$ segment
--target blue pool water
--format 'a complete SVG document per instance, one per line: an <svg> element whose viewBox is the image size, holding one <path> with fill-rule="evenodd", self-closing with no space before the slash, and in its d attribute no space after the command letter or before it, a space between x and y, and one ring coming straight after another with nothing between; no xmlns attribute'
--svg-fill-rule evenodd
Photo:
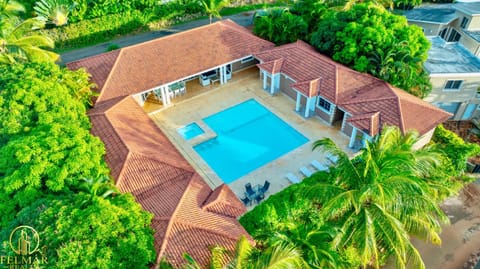
<svg viewBox="0 0 480 269"><path fill-rule="evenodd" d="M186 140L189 140L199 135L204 133L204 130L196 123L192 123L178 129L177 128L177 132Z"/></svg>
<svg viewBox="0 0 480 269"><path fill-rule="evenodd" d="M252 171L306 143L309 140L252 98L251 99L222 111L203 119L203 120L218 136L195 146L194 150L201 156L225 183L230 183Z"/></svg>

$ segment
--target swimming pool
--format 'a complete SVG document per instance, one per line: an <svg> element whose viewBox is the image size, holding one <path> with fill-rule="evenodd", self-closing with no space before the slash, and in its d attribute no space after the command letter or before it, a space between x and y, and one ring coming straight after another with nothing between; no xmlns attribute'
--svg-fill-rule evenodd
<svg viewBox="0 0 480 269"><path fill-rule="evenodd" d="M290 126L254 99L251 99L244 102L202 119L218 136L195 146L194 149L207 163L225 183L230 183L252 171L306 143L308 139Z"/></svg>
<svg viewBox="0 0 480 269"><path fill-rule="evenodd" d="M196 123L194 122L178 129L177 130L177 131L185 140L189 140L201 134L205 133L203 129Z"/></svg>

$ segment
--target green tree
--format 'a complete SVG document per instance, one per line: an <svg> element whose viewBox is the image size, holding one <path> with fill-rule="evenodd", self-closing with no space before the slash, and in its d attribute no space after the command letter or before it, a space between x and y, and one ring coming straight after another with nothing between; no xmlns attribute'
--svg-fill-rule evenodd
<svg viewBox="0 0 480 269"><path fill-rule="evenodd" d="M52 24L56 26L62 26L68 24L68 17L70 13L75 7L75 3L68 0L40 0L35 3L34 10L39 18L47 23Z"/></svg>
<svg viewBox="0 0 480 269"><path fill-rule="evenodd" d="M202 0L202 3L204 7L205 12L208 14L210 23L212 23L212 17L221 18L220 11L225 7L230 4L230 0Z"/></svg>
<svg viewBox="0 0 480 269"><path fill-rule="evenodd" d="M312 34L311 43L321 52L329 55L336 61L349 66L360 72L367 72L384 80L419 97L425 97L432 89L427 75L423 69L423 64L427 58L430 44L419 27L415 26L409 26L405 17L393 14L381 6L370 3L354 4L349 10L330 10L324 14L323 19L318 25L316 32Z"/></svg>
<svg viewBox="0 0 480 269"><path fill-rule="evenodd" d="M252 247L250 243L245 237L241 237L238 242L236 247L234 253L230 253L222 247L214 247L211 251L212 254L209 268L214 269L221 269L225 268L236 269L281 269L285 268L296 269L305 268L304 262L299 251L293 247L283 244L282 244L263 250ZM200 269L202 268L192 257L186 254L184 256L188 263L185 265L185 269ZM163 269L168 267L165 263Z"/></svg>
<svg viewBox="0 0 480 269"><path fill-rule="evenodd" d="M44 251L44 255L48 258L48 268L149 268L155 257L155 252L153 246L153 232L150 227L152 215L142 210L131 194L118 194L106 198L99 196L90 203L85 205L84 200L89 200L91 195L82 192L45 197L18 212L14 220L12 220L1 235L2 242L8 241L8 233L14 228L20 225L28 225L35 228L39 234Z"/></svg>
<svg viewBox="0 0 480 269"><path fill-rule="evenodd" d="M7 202L1 205L6 212L17 211L47 193L64 191L79 184L78 178L95 178L100 174L107 174L107 169L103 160L104 148L100 140L89 133L90 125L86 112L86 101L91 95L90 89L91 85L88 81L88 75L83 71L71 71L63 69L52 63L29 63L27 64L4 65L0 66L0 84L2 89L0 93L0 200Z"/></svg>
<svg viewBox="0 0 480 269"><path fill-rule="evenodd" d="M0 24L5 18L9 18L14 17L20 13L25 12L25 9L23 5L16 1L10 0L0 0ZM0 26L1 28L1 23Z"/></svg>
<svg viewBox="0 0 480 269"><path fill-rule="evenodd" d="M434 171L437 164L439 155L429 149L413 150L414 143L419 139L415 133L409 132L403 136L397 127L384 127L381 135L375 137L372 142L367 142L365 148L352 160L328 138L314 142L314 148L321 148L328 153L338 156L339 160L329 179L321 181L309 188L309 193L322 204L321 217L339 228L341 232L336 235L332 242L336 248L341 249L352 246L357 249L362 265L379 268L388 256L394 256L398 268L406 268L407 263L416 268L425 268L420 255L410 241L410 235L439 244L441 241L439 235L442 221L447 223L448 219L439 207L434 193L439 186L429 183L429 177Z"/></svg>
<svg viewBox="0 0 480 269"><path fill-rule="evenodd" d="M255 18L253 32L258 36L273 42L278 45L294 42L300 39L305 39L307 35L308 26L302 18L289 12L287 9L276 8L268 11L266 15Z"/></svg>
<svg viewBox="0 0 480 269"><path fill-rule="evenodd" d="M51 51L46 50L42 48L53 48L54 44L53 40L34 31L44 27L44 22L36 18L31 18L23 21L16 18L10 18L0 17L0 64L10 64L16 62L45 62L43 61L54 62L59 59L59 55Z"/></svg>
<svg viewBox="0 0 480 269"><path fill-rule="evenodd" d="M443 125L439 125L435 130L434 134L432 138L433 143L433 147L441 151L445 154L447 160L442 167L448 175L455 177L461 176L465 172L467 167L466 165L468 158L475 156L480 154L480 145L473 143L466 143L463 139L453 132L446 129Z"/></svg>

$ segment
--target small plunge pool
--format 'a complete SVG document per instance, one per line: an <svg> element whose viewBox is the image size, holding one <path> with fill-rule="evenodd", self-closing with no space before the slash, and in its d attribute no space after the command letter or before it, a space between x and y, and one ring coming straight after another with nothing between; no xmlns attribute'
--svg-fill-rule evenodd
<svg viewBox="0 0 480 269"><path fill-rule="evenodd" d="M189 140L197 136L205 133L205 132L198 124L194 122L187 125L178 129L177 128L177 132L186 140Z"/></svg>

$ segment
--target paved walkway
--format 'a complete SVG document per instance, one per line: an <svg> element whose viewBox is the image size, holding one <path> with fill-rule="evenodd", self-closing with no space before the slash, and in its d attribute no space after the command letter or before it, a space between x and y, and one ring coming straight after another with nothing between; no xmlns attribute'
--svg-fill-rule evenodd
<svg viewBox="0 0 480 269"><path fill-rule="evenodd" d="M209 19L201 19L172 26L171 28L164 29L156 31L147 32L134 35L125 36L106 42L92 46L70 51L61 54L62 63L66 63L102 53L106 52L107 49L110 44L116 44L121 47L124 47L140 43L186 30L209 24ZM252 24L252 20L253 10L248 12L244 12L237 14L223 17L222 19L230 19L243 26L248 26Z"/></svg>

